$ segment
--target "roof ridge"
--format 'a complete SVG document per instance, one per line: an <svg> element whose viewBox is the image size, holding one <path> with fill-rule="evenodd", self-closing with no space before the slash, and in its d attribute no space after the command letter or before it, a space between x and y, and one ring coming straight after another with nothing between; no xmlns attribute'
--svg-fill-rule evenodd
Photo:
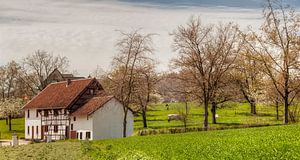
<svg viewBox="0 0 300 160"><path fill-rule="evenodd" d="M91 80L94 78L87 78L81 77L84 79L75 79L71 80L72 82L77 81ZM49 84L48 87L49 85L58 84L65 83L68 81L62 81L58 82L54 82Z"/></svg>
<svg viewBox="0 0 300 160"><path fill-rule="evenodd" d="M90 80L90 82L82 89L84 90L82 90L76 95L74 99L72 99L70 103L65 107L68 108L77 101L77 99L81 97L82 94L84 94L84 92L88 87L89 86L91 85L94 80L95 82L95 80L99 83L95 78L90 78L88 79L83 79L85 80ZM79 81L80 81L80 80L76 80ZM81 81L82 80L83 80L82 78Z"/></svg>

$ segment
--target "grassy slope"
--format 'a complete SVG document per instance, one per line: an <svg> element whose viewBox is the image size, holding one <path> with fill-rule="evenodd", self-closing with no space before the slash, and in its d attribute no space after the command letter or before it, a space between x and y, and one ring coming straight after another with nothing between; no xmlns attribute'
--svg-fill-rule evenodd
<svg viewBox="0 0 300 160"><path fill-rule="evenodd" d="M72 157L69 159L82 159L83 154L86 160L88 155L92 159L300 159L300 142L299 138L300 132L300 125L290 125L288 126L279 126L243 129L215 131L189 133L183 134L150 136L140 137L133 137L122 139L101 140L90 142L59 142L48 144L36 144L11 148L0 149L0 154L3 159L33 159L27 155L33 154L35 159L64 159L67 157Z"/></svg>
<svg viewBox="0 0 300 160"><path fill-rule="evenodd" d="M127 157L146 157L150 159L300 159L300 142L299 138L300 132L300 125L290 125L292 126L269 127L245 129L228 130L203 132L171 135L165 135L142 137L134 137L123 139L96 141L91 144L93 149L90 152L95 159L99 157L99 148L103 151L107 152L107 155L114 156L114 158Z"/></svg>

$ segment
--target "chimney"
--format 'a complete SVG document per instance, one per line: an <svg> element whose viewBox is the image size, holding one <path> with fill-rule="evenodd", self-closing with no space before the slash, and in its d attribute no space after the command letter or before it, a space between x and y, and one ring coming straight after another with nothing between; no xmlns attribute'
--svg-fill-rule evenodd
<svg viewBox="0 0 300 160"><path fill-rule="evenodd" d="M71 79L67 79L67 82L66 87L68 87L71 83L72 82Z"/></svg>

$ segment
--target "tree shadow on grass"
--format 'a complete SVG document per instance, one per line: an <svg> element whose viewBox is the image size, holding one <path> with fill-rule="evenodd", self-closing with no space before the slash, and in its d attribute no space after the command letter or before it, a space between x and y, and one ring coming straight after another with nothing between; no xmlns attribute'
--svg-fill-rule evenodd
<svg viewBox="0 0 300 160"><path fill-rule="evenodd" d="M221 122L217 123L218 125L227 126L236 126L243 125L243 123L231 122Z"/></svg>
<svg viewBox="0 0 300 160"><path fill-rule="evenodd" d="M161 121L169 121L166 119L147 119L147 123L149 121L156 121L154 122ZM134 122L142 122L144 120L141 119L137 119L139 120L134 120Z"/></svg>
<svg viewBox="0 0 300 160"><path fill-rule="evenodd" d="M241 113L236 113L236 115L251 116L267 117L275 117L275 114L267 113L260 113L254 114L246 112L239 112Z"/></svg>

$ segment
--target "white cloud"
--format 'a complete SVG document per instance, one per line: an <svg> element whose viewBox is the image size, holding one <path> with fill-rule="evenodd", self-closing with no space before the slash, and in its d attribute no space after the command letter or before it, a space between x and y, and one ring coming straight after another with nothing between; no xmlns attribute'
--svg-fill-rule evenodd
<svg viewBox="0 0 300 160"><path fill-rule="evenodd" d="M168 67L168 62L174 55L171 49L172 38L168 35L172 31L179 25L183 24L189 19L191 15L200 15L204 23L215 23L219 21L227 22L232 21L239 23L243 27L250 25L258 26L261 16L261 10L247 10L228 8L206 8L200 7L178 8L135 6L125 3L114 1L67 0L60 1L48 0L0 0L0 64L4 64L10 60L15 59L19 60L23 57L33 52L38 49L43 49L58 54L66 56L71 60L71 70L76 69L81 75L86 76L91 72L99 65L106 69L110 67L111 59L116 52L114 45L119 36L117 30L128 31L137 28L143 28L143 32L148 33L158 33L154 40L157 49L156 55L162 63L159 67L163 70Z"/></svg>

